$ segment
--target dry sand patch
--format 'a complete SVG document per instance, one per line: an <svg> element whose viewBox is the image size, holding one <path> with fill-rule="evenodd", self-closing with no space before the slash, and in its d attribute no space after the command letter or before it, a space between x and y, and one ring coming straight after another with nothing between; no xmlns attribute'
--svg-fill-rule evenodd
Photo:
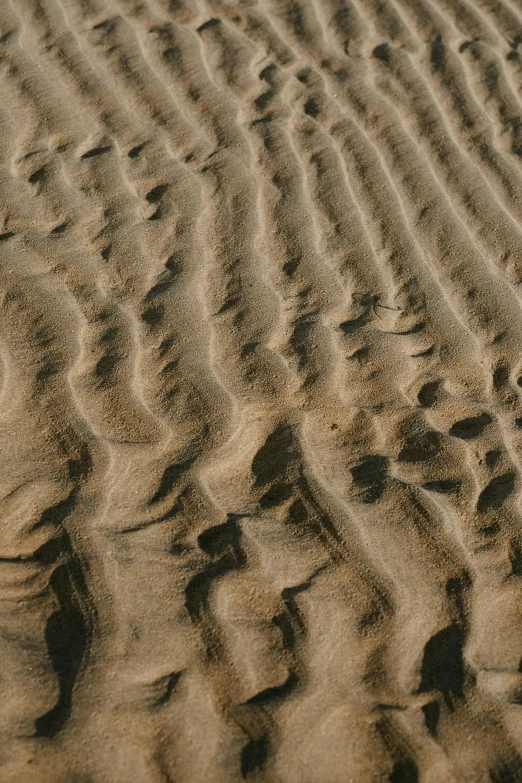
<svg viewBox="0 0 522 783"><path fill-rule="evenodd" d="M522 309L522 0L0 0L0 661L0 782L33 783L497 783L522 782Z"/></svg>

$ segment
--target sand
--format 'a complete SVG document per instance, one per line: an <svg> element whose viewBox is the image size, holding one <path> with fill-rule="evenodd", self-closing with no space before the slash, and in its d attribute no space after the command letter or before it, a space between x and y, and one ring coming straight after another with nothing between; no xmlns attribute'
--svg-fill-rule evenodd
<svg viewBox="0 0 522 783"><path fill-rule="evenodd" d="M518 783L522 775L522 190L522 0L0 0L0 783Z"/></svg>

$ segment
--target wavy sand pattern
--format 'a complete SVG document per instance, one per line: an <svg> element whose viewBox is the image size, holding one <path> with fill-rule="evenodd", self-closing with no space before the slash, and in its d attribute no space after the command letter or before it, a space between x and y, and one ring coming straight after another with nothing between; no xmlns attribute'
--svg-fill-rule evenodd
<svg viewBox="0 0 522 783"><path fill-rule="evenodd" d="M445 783L517 783L522 777L522 178L522 0L0 0L0 281L0 511L0 780L4 783Z"/></svg>

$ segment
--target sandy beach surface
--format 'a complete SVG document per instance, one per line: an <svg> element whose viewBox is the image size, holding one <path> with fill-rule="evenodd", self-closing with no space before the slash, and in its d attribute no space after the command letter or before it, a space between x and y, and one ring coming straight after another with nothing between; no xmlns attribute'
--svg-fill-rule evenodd
<svg viewBox="0 0 522 783"><path fill-rule="evenodd" d="M0 0L0 783L488 783L521 783L522 767L522 0Z"/></svg>

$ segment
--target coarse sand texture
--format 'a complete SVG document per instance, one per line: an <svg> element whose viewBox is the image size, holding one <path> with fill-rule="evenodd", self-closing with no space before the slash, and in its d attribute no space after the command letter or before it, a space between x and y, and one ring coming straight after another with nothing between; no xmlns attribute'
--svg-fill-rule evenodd
<svg viewBox="0 0 522 783"><path fill-rule="evenodd" d="M522 783L522 0L0 0L0 783Z"/></svg>

